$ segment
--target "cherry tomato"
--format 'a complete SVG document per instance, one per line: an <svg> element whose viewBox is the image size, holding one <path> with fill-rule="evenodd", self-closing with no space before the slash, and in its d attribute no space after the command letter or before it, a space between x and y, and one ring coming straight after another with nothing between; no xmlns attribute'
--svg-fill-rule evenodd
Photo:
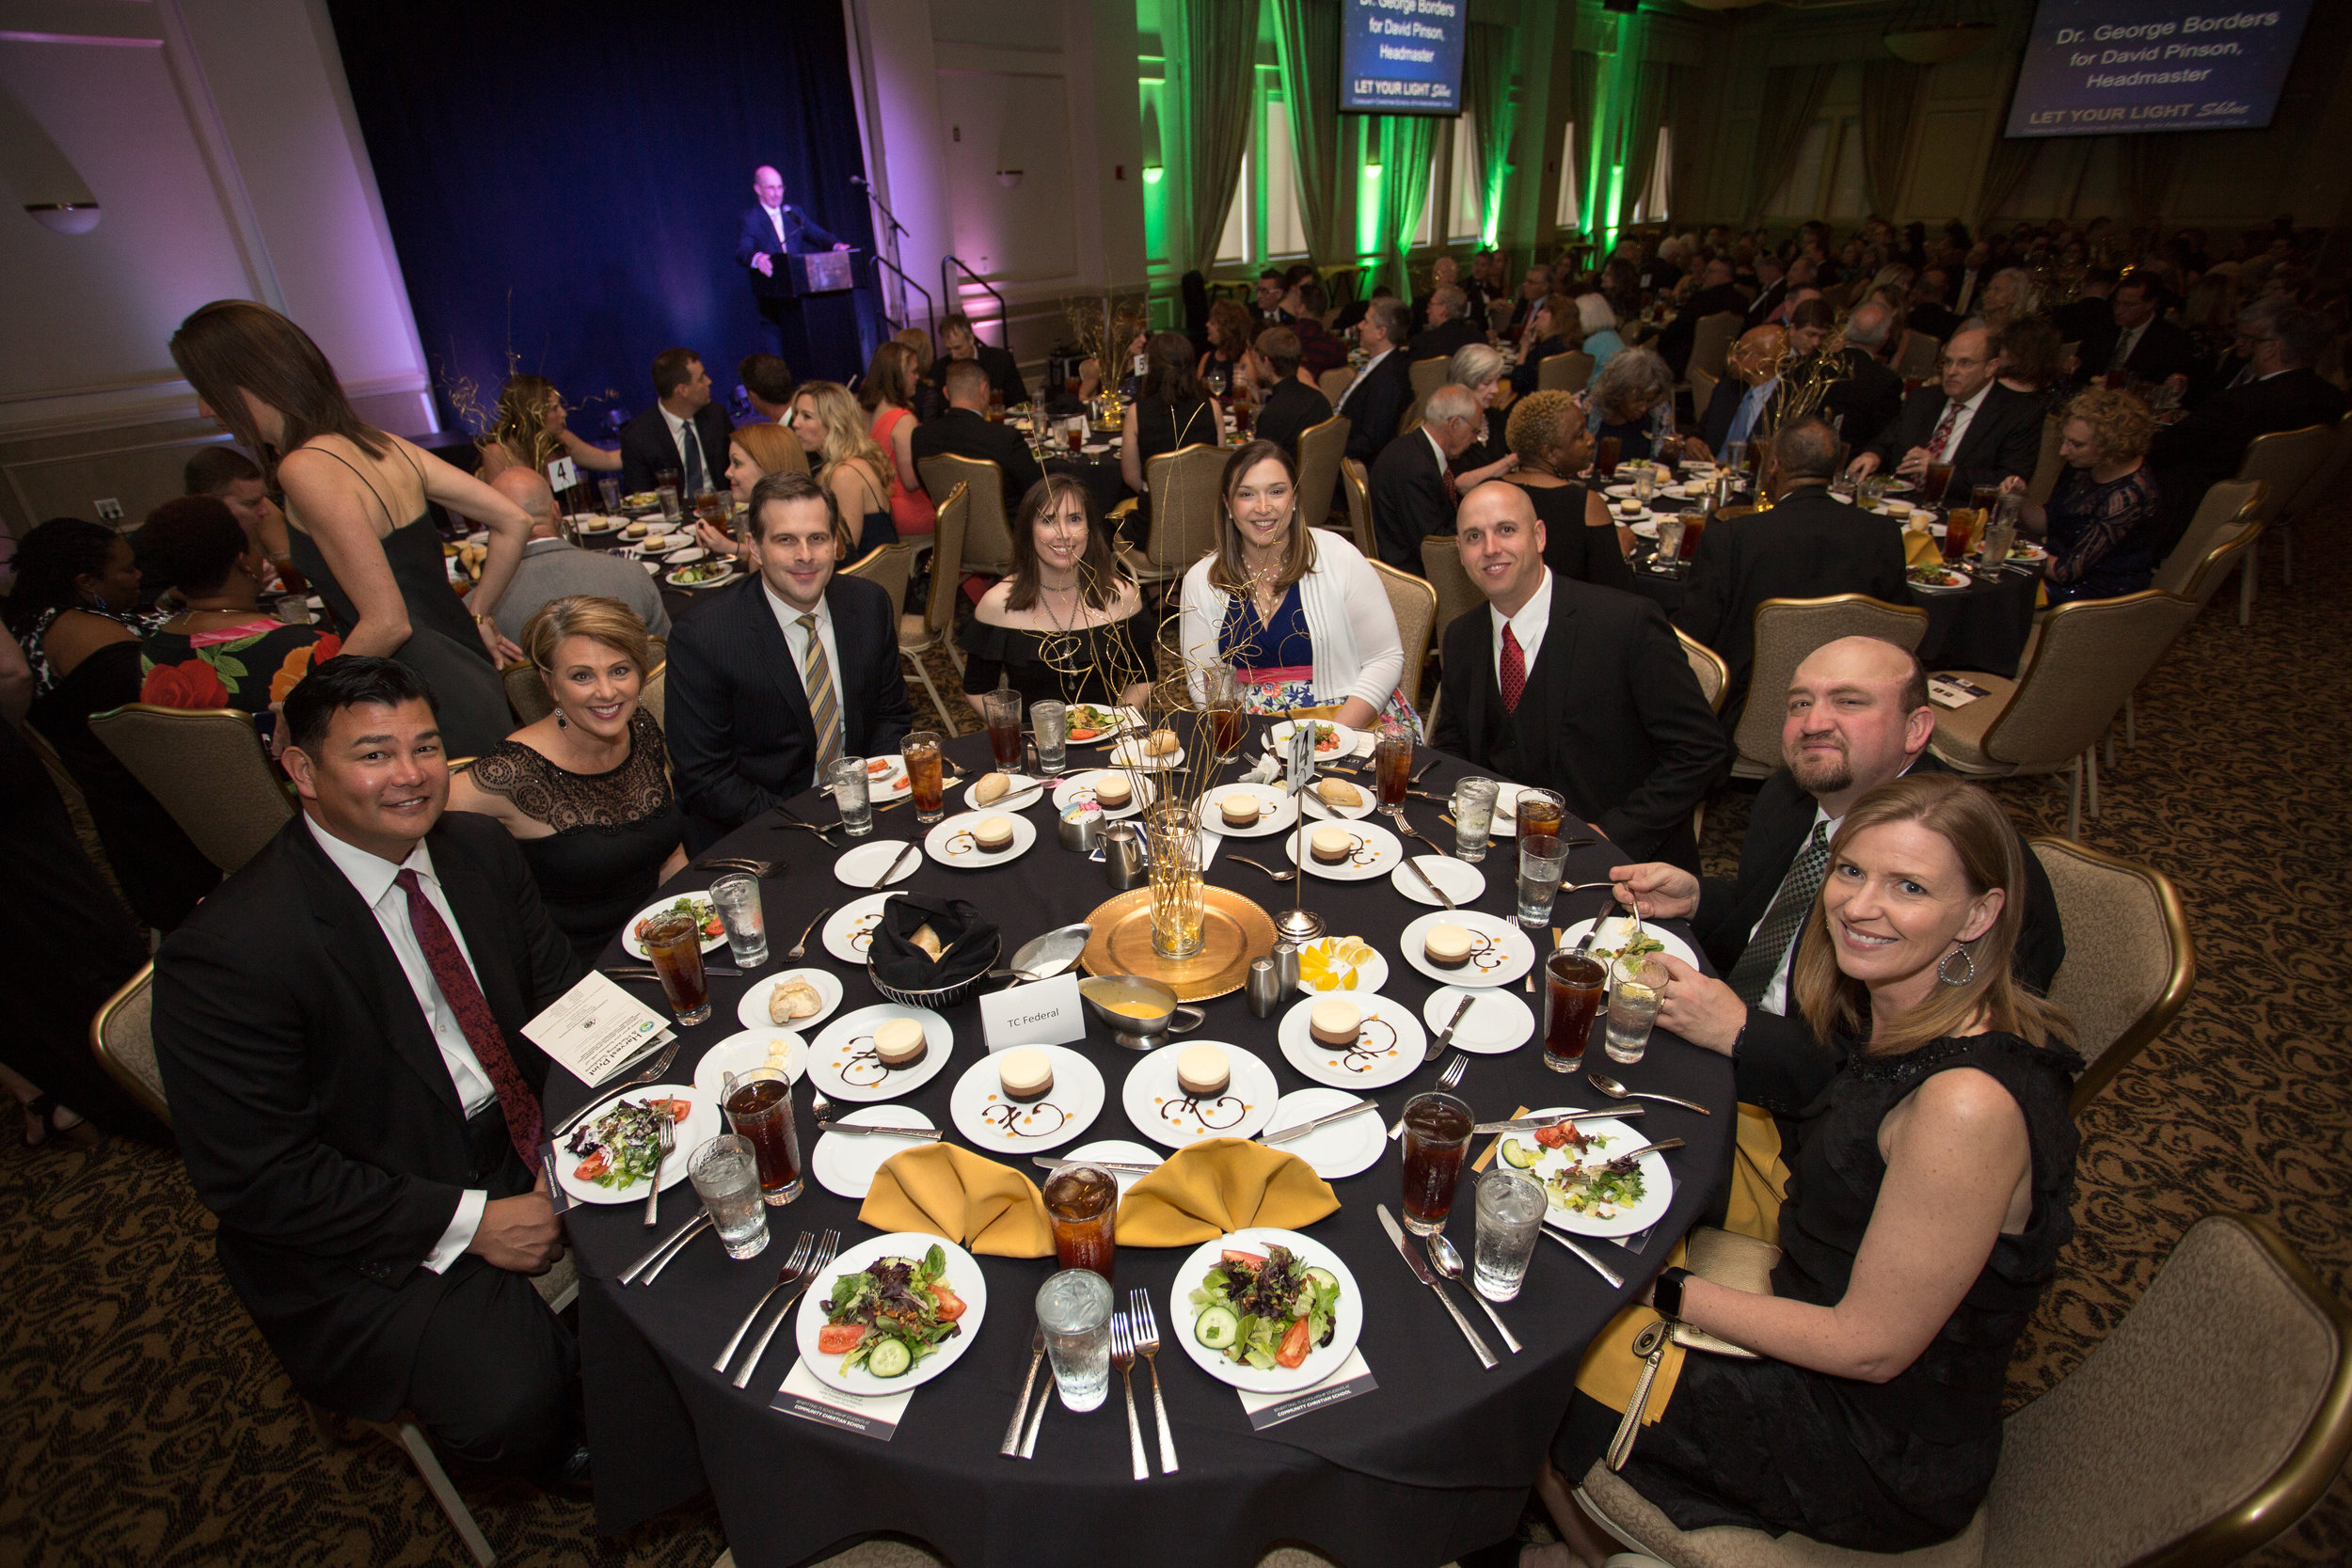
<svg viewBox="0 0 2352 1568"><path fill-rule="evenodd" d="M819 1329L818 1351L825 1354L845 1354L856 1347L866 1332L864 1325L854 1324L828 1324Z"/></svg>
<svg viewBox="0 0 2352 1568"><path fill-rule="evenodd" d="M1278 1365L1285 1369L1295 1369L1303 1363L1310 1350L1310 1321L1304 1317L1294 1322L1279 1344L1276 1357Z"/></svg>
<svg viewBox="0 0 2352 1568"><path fill-rule="evenodd" d="M935 1282L929 1288L936 1298L939 1316L944 1320L951 1323L960 1320L967 1308L966 1303L949 1287L945 1282Z"/></svg>

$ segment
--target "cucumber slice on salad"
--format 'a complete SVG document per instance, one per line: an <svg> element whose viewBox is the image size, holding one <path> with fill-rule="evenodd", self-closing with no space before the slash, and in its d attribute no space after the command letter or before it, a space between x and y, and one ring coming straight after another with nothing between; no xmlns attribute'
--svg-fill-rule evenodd
<svg viewBox="0 0 2352 1568"><path fill-rule="evenodd" d="M1541 1151L1538 1147L1514 1139L1508 1139L1502 1145L1502 1152L1506 1163L1517 1168L1531 1168L1538 1162Z"/></svg>
<svg viewBox="0 0 2352 1568"><path fill-rule="evenodd" d="M1329 1271L1318 1266L1311 1266L1305 1270L1306 1278L1314 1285L1330 1288L1336 1290L1339 1282L1336 1275Z"/></svg>
<svg viewBox="0 0 2352 1568"><path fill-rule="evenodd" d="M1238 1316L1230 1308L1222 1306L1210 1306L1201 1311L1195 1322L1195 1337L1199 1343L1213 1350L1225 1351L1234 1344L1239 1336L1240 1326Z"/></svg>
<svg viewBox="0 0 2352 1568"><path fill-rule="evenodd" d="M912 1368L913 1354L901 1340L886 1338L875 1345L866 1361L866 1370L879 1378L895 1378L905 1374Z"/></svg>

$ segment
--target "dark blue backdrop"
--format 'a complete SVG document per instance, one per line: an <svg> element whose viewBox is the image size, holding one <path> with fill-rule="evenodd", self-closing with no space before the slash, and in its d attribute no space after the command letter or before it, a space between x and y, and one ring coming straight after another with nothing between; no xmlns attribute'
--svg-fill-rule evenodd
<svg viewBox="0 0 2352 1568"><path fill-rule="evenodd" d="M663 347L685 345L703 356L724 398L739 357L759 347L758 316L733 246L755 166L770 162L786 177L787 200L870 257L869 205L850 178L863 171L840 8L830 4L752 5L739 0L329 0L342 55L446 423L456 421L448 388L469 377L487 407L512 365L554 380L576 408L575 428L601 433L611 407L635 412L651 403L650 361ZM833 351L795 373L845 379L858 370L854 335L835 331ZM826 302L846 324L847 299Z"/></svg>

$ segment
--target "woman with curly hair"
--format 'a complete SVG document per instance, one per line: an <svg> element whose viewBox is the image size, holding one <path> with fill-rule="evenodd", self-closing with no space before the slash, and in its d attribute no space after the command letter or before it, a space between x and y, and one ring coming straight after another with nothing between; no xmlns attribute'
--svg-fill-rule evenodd
<svg viewBox="0 0 2352 1568"><path fill-rule="evenodd" d="M896 543L898 537L889 500L890 457L870 434L865 413L854 397L836 382L807 382L795 390L791 427L811 461L816 479L833 492L853 558L881 546Z"/></svg>
<svg viewBox="0 0 2352 1568"><path fill-rule="evenodd" d="M2153 418L2143 404L2122 392L2095 388L2077 395L2066 407L2058 452L2066 467L2045 506L2023 500L2020 531L2045 541L2051 553L2042 579L2050 601L2115 598L2149 588L2155 565L2159 489L2144 462L2155 430ZM2003 495L2025 496L2026 482L2013 476L2002 483Z"/></svg>
<svg viewBox="0 0 2352 1568"><path fill-rule="evenodd" d="M1671 408L1674 382L1673 373L1660 355L1647 347L1618 350L1595 374L1588 392L1589 417L1597 438L1617 438L1620 461L1652 457L1652 414L1662 404Z"/></svg>
<svg viewBox="0 0 2352 1568"><path fill-rule="evenodd" d="M491 431L477 442L481 451L480 478L493 480L507 467L518 465L542 471L557 458L569 455L581 469L617 473L623 467L620 453L593 445L568 428L566 404L552 381L536 375L519 374L510 377L501 390Z"/></svg>
<svg viewBox="0 0 2352 1568"><path fill-rule="evenodd" d="M151 631L142 643L140 701L159 705L199 709L235 708L255 715L271 710L311 668L341 651L342 639L312 625L286 625L260 607L261 585L267 562L224 502L211 496L189 496L166 502L150 514L143 530L149 575L178 593L184 608Z"/></svg>
<svg viewBox="0 0 2352 1568"><path fill-rule="evenodd" d="M1636 587L1623 554L1630 535L1622 535L1602 495L1575 479L1589 462L1593 444L1586 431L1585 411L1571 393L1539 390L1517 402L1506 425L1506 439L1520 467L1507 477L1526 490L1547 532L1543 552L1546 565L1563 577L1633 593Z"/></svg>

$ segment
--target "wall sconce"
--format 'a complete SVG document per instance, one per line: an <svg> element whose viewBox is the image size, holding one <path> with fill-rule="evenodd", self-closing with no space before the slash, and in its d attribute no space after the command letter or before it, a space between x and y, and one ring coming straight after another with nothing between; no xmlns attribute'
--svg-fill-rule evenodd
<svg viewBox="0 0 2352 1568"><path fill-rule="evenodd" d="M1162 181L1164 170L1159 165L1146 165L1142 170L1142 181L1148 184L1157 184Z"/></svg>
<svg viewBox="0 0 2352 1568"><path fill-rule="evenodd" d="M99 202L69 159L14 95L0 89L0 179L16 191L27 214L52 231L67 235L86 234L96 227L102 215Z"/></svg>
<svg viewBox="0 0 2352 1568"><path fill-rule="evenodd" d="M26 205L24 211L52 231L66 235L78 235L91 231L100 222L101 209L96 201L79 203L62 202Z"/></svg>
<svg viewBox="0 0 2352 1568"><path fill-rule="evenodd" d="M1376 180L1382 176L1382 166L1377 161L1364 165L1364 177Z"/></svg>

